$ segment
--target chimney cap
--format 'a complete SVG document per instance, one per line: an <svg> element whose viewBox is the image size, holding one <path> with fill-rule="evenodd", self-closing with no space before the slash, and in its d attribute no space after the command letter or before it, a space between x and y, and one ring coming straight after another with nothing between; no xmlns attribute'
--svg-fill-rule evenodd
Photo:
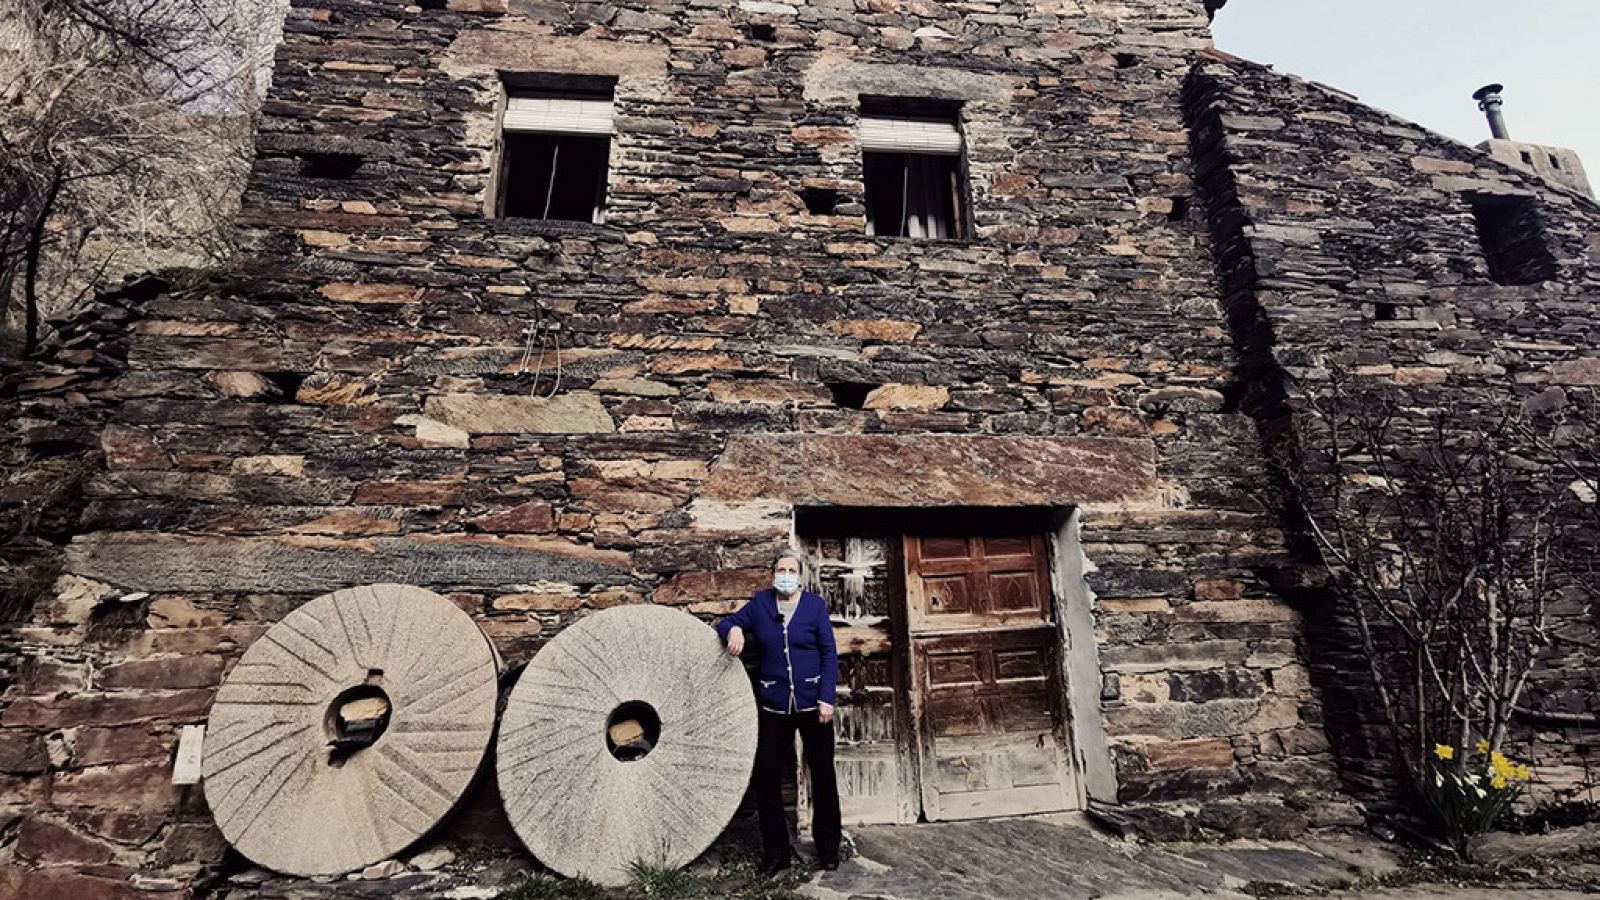
<svg viewBox="0 0 1600 900"><path fill-rule="evenodd" d="M1500 94L1504 89L1504 85L1499 83L1491 83L1477 90L1473 95L1473 99L1482 102L1488 97Z"/></svg>

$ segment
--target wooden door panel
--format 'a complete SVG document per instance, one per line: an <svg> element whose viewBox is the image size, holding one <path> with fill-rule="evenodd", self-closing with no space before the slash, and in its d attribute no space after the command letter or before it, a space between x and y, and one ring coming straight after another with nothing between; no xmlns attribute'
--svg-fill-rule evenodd
<svg viewBox="0 0 1600 900"><path fill-rule="evenodd" d="M948 560L969 560L973 554L970 540L965 537L936 536L918 538L922 551L921 557L925 561Z"/></svg>
<svg viewBox="0 0 1600 900"><path fill-rule="evenodd" d="M913 639L915 681L921 712L924 811L933 820L1071 809L1075 795L1055 713L1054 628L944 634Z"/></svg>
<svg viewBox="0 0 1600 900"><path fill-rule="evenodd" d="M1033 746L1023 746L1012 751L1008 767L1012 787L1059 786L1060 776L1052 735L1042 733Z"/></svg>
<svg viewBox="0 0 1600 900"><path fill-rule="evenodd" d="M1023 612L1040 614L1042 618L1044 611L1048 608L1047 597L1042 597L1037 578L1034 572L1030 570L1019 572L993 572L988 575L990 600L989 611L993 613L1012 613Z"/></svg>
<svg viewBox="0 0 1600 900"><path fill-rule="evenodd" d="M1045 544L1041 536L965 538L906 536L904 544L908 572L907 589L912 630L974 628L1025 621L1050 622L1052 613Z"/></svg>
<svg viewBox="0 0 1600 900"><path fill-rule="evenodd" d="M924 811L930 821L1062 810L1074 807L1076 792L1058 718L1058 635L1054 626L1045 545L1041 536L907 536L904 541L913 691Z"/></svg>
<svg viewBox="0 0 1600 900"><path fill-rule="evenodd" d="M982 696L976 688L963 688L944 691L927 701L926 711L931 733L934 737L981 736L987 733L989 720L983 705Z"/></svg>
<svg viewBox="0 0 1600 900"><path fill-rule="evenodd" d="M972 590L970 577L966 572L941 576L924 576L923 585L926 604L923 612L926 617L976 614L981 612L977 602L976 592Z"/></svg>
<svg viewBox="0 0 1600 900"><path fill-rule="evenodd" d="M984 756L976 754L964 754L960 755L942 755L937 760L937 769L935 776L942 792L950 793L972 791L986 791L995 786L990 780L991 766Z"/></svg>
<svg viewBox="0 0 1600 900"><path fill-rule="evenodd" d="M1034 678L1043 679L1049 677L1049 653L1042 647L996 649L993 654L994 660L995 677L997 681Z"/></svg>
<svg viewBox="0 0 1600 900"><path fill-rule="evenodd" d="M981 651L976 649L955 651L929 652L929 685L936 690L949 686L960 685L981 684L985 682L984 671L985 660Z"/></svg>
<svg viewBox="0 0 1600 900"><path fill-rule="evenodd" d="M983 556L988 559L993 560L1005 557L1014 557L1031 558L1035 551L1036 538L1032 536L990 536L981 539Z"/></svg>

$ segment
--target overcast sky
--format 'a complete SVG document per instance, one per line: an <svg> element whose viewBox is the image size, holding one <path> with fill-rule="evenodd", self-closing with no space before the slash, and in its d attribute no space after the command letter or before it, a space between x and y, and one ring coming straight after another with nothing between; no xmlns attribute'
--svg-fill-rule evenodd
<svg viewBox="0 0 1600 900"><path fill-rule="evenodd" d="M1230 0L1214 21L1215 44L1225 51L1356 94L1362 101L1473 145L1490 136L1471 94L1487 82L1506 84L1504 113L1513 139L1577 149L1593 182L1600 172L1600 0Z"/></svg>

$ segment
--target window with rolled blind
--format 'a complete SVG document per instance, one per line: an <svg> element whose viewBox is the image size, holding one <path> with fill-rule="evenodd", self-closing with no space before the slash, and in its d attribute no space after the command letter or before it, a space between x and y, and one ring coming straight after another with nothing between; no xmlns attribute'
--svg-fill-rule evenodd
<svg viewBox="0 0 1600 900"><path fill-rule="evenodd" d="M503 152L499 176L499 212L502 217L591 222L603 221L608 161L613 124L613 103L609 96L579 96L513 91L508 97L502 123Z"/></svg>
<svg viewBox="0 0 1600 900"><path fill-rule="evenodd" d="M930 239L958 239L965 236L964 188L962 159L963 139L954 116L920 116L862 115L857 134L863 153L863 174L866 196L868 234L879 236Z"/></svg>

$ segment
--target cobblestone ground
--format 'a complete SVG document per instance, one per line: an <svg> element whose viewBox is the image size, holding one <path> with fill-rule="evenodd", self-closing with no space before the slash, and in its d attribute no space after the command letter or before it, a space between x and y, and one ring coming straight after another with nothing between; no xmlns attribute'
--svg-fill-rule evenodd
<svg viewBox="0 0 1600 900"><path fill-rule="evenodd" d="M1337 893L1326 895L1331 900L1408 900L1502 900L1581 900L1592 900L1597 894L1570 891L1489 887L1424 886L1351 893Z"/></svg>
<svg viewBox="0 0 1600 900"><path fill-rule="evenodd" d="M1541 900L1568 900L1595 896L1572 892L1502 888L1465 888L1443 885L1338 892L1358 879L1393 872L1399 865L1391 848L1358 834L1317 835L1310 843L1233 842L1225 845L1157 846L1122 841L1097 832L1073 816L897 827L871 827L856 830L857 855L835 872L822 873L800 891L818 900L1008 900L1015 898L1071 898L1075 900L1160 900L1183 897L1246 898L1274 890L1328 887L1339 900L1431 900L1435 898Z"/></svg>
<svg viewBox="0 0 1600 900"><path fill-rule="evenodd" d="M555 900L644 900L665 895L680 900L736 897L795 900L791 887L810 900L1167 900L1195 897L1243 900L1267 896L1313 896L1338 900L1571 900L1600 897L1600 890L1555 890L1513 886L1467 887L1443 883L1415 883L1403 887L1355 888L1359 880L1404 873L1394 848L1362 833L1318 831L1301 842L1236 842L1200 845L1153 845L1111 838L1075 815L851 830L856 853L836 871L807 875L804 868L778 883L754 875L757 841L748 815L689 870L696 880L666 894L639 885L606 892L558 879L519 896ZM275 876L258 869L238 873L198 896L202 900L492 900L536 866L525 854L488 860L453 860L434 871L416 871L426 854L391 875L381 864L367 877L313 880ZM1496 835L1483 849L1484 855L1536 873L1559 872L1567 878L1557 883L1600 885L1600 867L1592 853L1600 844L1600 827L1540 836Z"/></svg>

